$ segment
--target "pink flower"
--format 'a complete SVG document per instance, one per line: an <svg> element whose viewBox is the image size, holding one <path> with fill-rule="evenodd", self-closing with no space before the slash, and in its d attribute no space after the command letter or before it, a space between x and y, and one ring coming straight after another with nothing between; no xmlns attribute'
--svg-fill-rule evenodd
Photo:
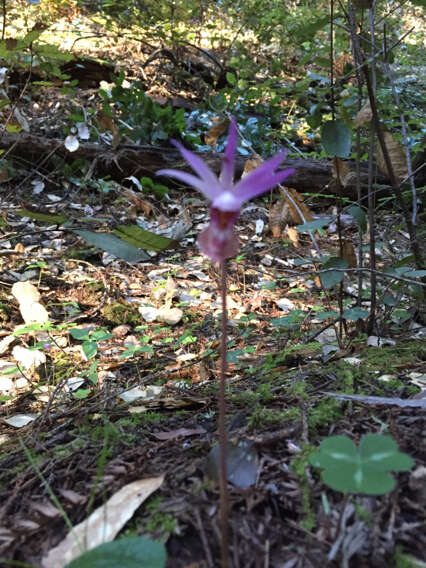
<svg viewBox="0 0 426 568"><path fill-rule="evenodd" d="M293 168L280 171L275 171L286 155L286 150L263 163L234 185L235 158L237 146L237 127L235 121L231 120L227 145L224 154L219 178L213 173L209 167L200 157L186 149L179 142L173 142L187 162L198 176L177 170L171 169L158 170L157 175L170 176L199 190L211 203L210 207L211 217L209 226L200 233L198 243L200 250L214 261L220 262L237 254L239 250L239 242L234 230L235 223L240 214L243 203L271 189L282 182L293 173Z"/></svg>

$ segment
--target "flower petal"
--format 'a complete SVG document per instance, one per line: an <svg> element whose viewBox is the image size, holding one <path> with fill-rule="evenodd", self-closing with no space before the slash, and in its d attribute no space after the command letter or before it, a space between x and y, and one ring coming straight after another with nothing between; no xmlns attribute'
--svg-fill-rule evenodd
<svg viewBox="0 0 426 568"><path fill-rule="evenodd" d="M294 169L289 169L278 172L274 172L284 158L287 152L284 151L266 161L236 184L234 191L235 195L243 202L264 192L281 182L294 172Z"/></svg>
<svg viewBox="0 0 426 568"><path fill-rule="evenodd" d="M209 200L213 200L215 196L219 195L222 190L217 179L215 181L216 187L214 187L203 180L189 173L178 170L170 169L163 169L156 172L156 176L157 175L174 178L188 185L193 187L198 190Z"/></svg>
<svg viewBox="0 0 426 568"><path fill-rule="evenodd" d="M226 189L230 189L233 183L234 173L234 167L238 136L237 126L235 120L232 118L230 122L229 132L227 144L224 154L222 164L220 178L219 178L222 184Z"/></svg>
<svg viewBox="0 0 426 568"><path fill-rule="evenodd" d="M243 184L248 177L243 179L240 186L238 188L237 198L244 202L257 196L260 195L273 188L277 185L281 183L288 177L294 173L294 169L290 168L290 169L268 174L264 173L261 177L253 176L249 183Z"/></svg>
<svg viewBox="0 0 426 568"><path fill-rule="evenodd" d="M172 139L172 142L179 150L186 161L191 167L209 187L210 186L212 190L206 190L209 192L202 191L212 201L220 192L219 187L220 187L218 178L201 158L194 153L188 150L178 142Z"/></svg>

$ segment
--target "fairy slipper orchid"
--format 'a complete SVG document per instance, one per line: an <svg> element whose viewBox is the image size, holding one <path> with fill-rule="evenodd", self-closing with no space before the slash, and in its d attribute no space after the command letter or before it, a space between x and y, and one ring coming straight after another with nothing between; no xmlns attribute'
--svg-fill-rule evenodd
<svg viewBox="0 0 426 568"><path fill-rule="evenodd" d="M227 145L223 157L220 176L216 176L201 158L176 141L172 142L179 150L186 161L198 176L192 174L172 169L163 169L158 171L157 175L169 176L197 189L211 202L210 209L211 217L209 226L201 232L198 239L198 243L200 250L214 261L221 262L228 258L235 256L239 250L238 239L234 231L234 225L240 214L243 203L263 193L281 183L295 171L291 169L276 171L286 154L284 151L269 159L234 185L235 158L237 147L237 127L235 121L231 120Z"/></svg>

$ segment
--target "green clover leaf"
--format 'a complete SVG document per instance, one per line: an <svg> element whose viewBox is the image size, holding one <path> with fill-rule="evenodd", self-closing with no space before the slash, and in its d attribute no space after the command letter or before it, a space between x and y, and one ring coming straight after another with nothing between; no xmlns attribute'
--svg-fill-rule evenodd
<svg viewBox="0 0 426 568"><path fill-rule="evenodd" d="M380 495L391 491L395 485L395 481L388 471L402 471L409 470L413 465L413 460L407 455L399 451L396 442L390 437L377 434L368 434L363 436L358 447L354 443L348 436L331 436L322 441L319 449L310 456L309 460L312 465L322 469L322 481L333 489L348 493L360 493L372 495Z"/></svg>

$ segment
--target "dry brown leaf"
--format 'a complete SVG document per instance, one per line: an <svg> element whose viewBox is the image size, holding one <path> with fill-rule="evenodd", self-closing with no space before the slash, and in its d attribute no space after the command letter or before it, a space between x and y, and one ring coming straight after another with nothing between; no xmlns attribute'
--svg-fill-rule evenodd
<svg viewBox="0 0 426 568"><path fill-rule="evenodd" d="M392 165L395 176L398 182L401 182L408 174L406 159L404 151L400 143L396 140L395 140L390 132L386 131L384 134L385 147L387 148ZM380 145L377 145L376 156L377 164L380 170L387 175L389 174Z"/></svg>
<svg viewBox="0 0 426 568"><path fill-rule="evenodd" d="M357 128L358 128L370 122L372 118L372 112L371 108L370 103L368 100L364 105L358 112L355 118L354 123Z"/></svg>
<svg viewBox="0 0 426 568"><path fill-rule="evenodd" d="M342 245L342 258L346 260L348 263L348 267L351 268L356 268L357 266L357 259L354 247L352 243L348 240L344 239Z"/></svg>
<svg viewBox="0 0 426 568"><path fill-rule="evenodd" d="M95 120L98 126L101 130L106 131L108 130L113 131L116 127L114 120L111 116L104 111L100 109L96 114Z"/></svg>
<svg viewBox="0 0 426 568"><path fill-rule="evenodd" d="M333 178L336 182L340 182L341 187L345 188L349 186L353 186L356 181L356 172L351 171L348 163L339 158L334 158L332 165L332 174Z"/></svg>
<svg viewBox="0 0 426 568"><path fill-rule="evenodd" d="M287 234L292 243L295 248L299 248L299 234L297 230L293 227L288 227L287 232Z"/></svg>
<svg viewBox="0 0 426 568"><path fill-rule="evenodd" d="M340 158L334 157L332 164L332 175L334 179L338 180L343 184L343 180L350 172L349 165Z"/></svg>
<svg viewBox="0 0 426 568"><path fill-rule="evenodd" d="M23 244L21 243L17 243L14 248L14 251L18 253L25 253L25 248Z"/></svg>
<svg viewBox="0 0 426 568"><path fill-rule="evenodd" d="M283 198L278 201L270 208L269 213L269 227L271 231L274 238L280 238L287 223L289 218L289 207L287 202Z"/></svg>
<svg viewBox="0 0 426 568"><path fill-rule="evenodd" d="M224 120L213 125L207 132L204 136L205 143L211 146L215 146L218 139L221 135L227 131L229 120Z"/></svg>
<svg viewBox="0 0 426 568"><path fill-rule="evenodd" d="M86 497L72 490L68 489L58 489L57 491L68 501L72 504L74 505L78 505L84 503L87 499Z"/></svg>
<svg viewBox="0 0 426 568"><path fill-rule="evenodd" d="M49 501L42 503L38 502L34 502L30 503L31 508L47 518L55 518L60 516L60 511Z"/></svg>
<svg viewBox="0 0 426 568"><path fill-rule="evenodd" d="M244 170L242 174L242 179L252 171L258 167L263 163L263 159L256 157L249 159L245 162Z"/></svg>
<svg viewBox="0 0 426 568"><path fill-rule="evenodd" d="M104 131L110 131L113 135L113 145L114 147L119 144L120 137L118 128L113 117L109 116L105 111L99 110L96 115L95 120L100 129Z"/></svg>
<svg viewBox="0 0 426 568"><path fill-rule="evenodd" d="M284 197L285 200L288 204L291 219L294 224L301 224L307 222L309 222L313 220L312 214L308 206L304 203L302 195L292 188L286 188L286 192L280 188L280 191ZM303 217L299 214L299 210L303 216ZM292 200L287 195L288 193Z"/></svg>
<svg viewBox="0 0 426 568"><path fill-rule="evenodd" d="M169 276L166 282L164 289L165 292L164 305L167 309L171 308L172 302L177 292L177 285L173 278Z"/></svg>
<svg viewBox="0 0 426 568"><path fill-rule="evenodd" d="M112 541L125 524L133 515L137 508L156 490L160 487L164 479L164 475L135 481L124 486L103 505L97 509L85 520L73 528L62 542L54 548L42 559L42 568L62 568L85 551L90 550L106 542Z"/></svg>
<svg viewBox="0 0 426 568"><path fill-rule="evenodd" d="M344 69L346 64L348 63L352 63L353 59L351 54L348 54L344 53L337 57L336 57L333 63L333 67L335 75L340 76L344 74Z"/></svg>
<svg viewBox="0 0 426 568"><path fill-rule="evenodd" d="M130 201L131 201L138 211L142 211L147 218L153 212L154 206L149 200L144 198L139 194L132 190L128 188L122 188L122 194Z"/></svg>

